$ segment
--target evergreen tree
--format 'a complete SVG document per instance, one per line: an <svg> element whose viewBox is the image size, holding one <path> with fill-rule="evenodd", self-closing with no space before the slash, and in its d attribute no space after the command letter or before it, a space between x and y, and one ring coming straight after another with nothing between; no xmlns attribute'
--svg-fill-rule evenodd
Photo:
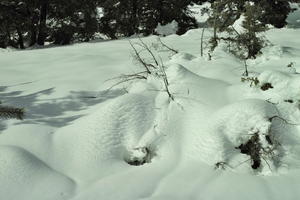
<svg viewBox="0 0 300 200"><path fill-rule="evenodd" d="M104 9L104 16L101 20L101 30L111 38L116 38L120 36L128 36L132 35L136 33L142 33L146 35L154 33L155 29L159 23L163 25L167 24L175 20L178 22L179 26L178 34L182 34L188 30L188 29L197 27L196 20L192 17L188 7L192 2L191 0L184 0L180 1L174 0L143 0L139 1L131 0L112 0L114 1L108 0L101 5Z"/></svg>
<svg viewBox="0 0 300 200"><path fill-rule="evenodd" d="M263 15L263 9L260 7L256 5L250 3L246 3L245 8L245 14L244 12L245 19L242 24L242 26L245 30L246 31L238 35L238 40L240 44L246 48L247 52L246 59L251 58L255 58L257 54L261 53L261 51L260 51L263 47L264 40L260 37L259 38L258 34L267 30L266 24L263 23L258 20L261 19Z"/></svg>
<svg viewBox="0 0 300 200"><path fill-rule="evenodd" d="M97 10L97 1L92 0L74 1L75 2L56 0L52 0L49 6L49 16L48 16L50 23L49 22L50 41L54 41L55 44L70 44L73 40L84 41L88 41L93 38L94 34L98 31Z"/></svg>
<svg viewBox="0 0 300 200"><path fill-rule="evenodd" d="M260 18L259 21L260 21L264 24L270 24L277 28L281 28L285 26L287 24L286 19L290 12L294 11L295 10L291 8L291 3L295 3L300 1L298 0L257 0L253 1L257 6L263 9L263 13Z"/></svg>
<svg viewBox="0 0 300 200"><path fill-rule="evenodd" d="M136 0L107 0L101 4L104 10L104 16L101 20L100 31L107 35L113 39L115 39L120 36L129 36L139 32L139 13L141 8L141 4L137 4Z"/></svg>
<svg viewBox="0 0 300 200"><path fill-rule="evenodd" d="M269 24L273 25L278 28L283 27L286 23L285 21L288 14L292 11L289 2L294 2L299 0L290 0L286 1L278 0L256 0L252 1L246 0L214 0L212 3L212 11L208 23L214 28L214 34L210 41L211 47L211 52L218 45L218 41L222 39L228 42L230 47L233 43L235 47L233 52L238 52L242 49L246 49L247 53L246 58L255 58L257 54L259 54L264 42L262 38L257 35L258 33L266 30L266 26ZM240 33L233 29L232 25L241 17L242 14L245 17L242 25L246 32ZM225 32L229 32L228 37L218 37L218 33Z"/></svg>
<svg viewBox="0 0 300 200"><path fill-rule="evenodd" d="M25 47L25 40L24 35L29 29L30 24L28 20L30 18L31 10L26 1L1 1L0 4L0 27L1 33L0 37L1 41L0 42L1 46L7 47L6 46L6 45L10 45L14 47L24 49Z"/></svg>
<svg viewBox="0 0 300 200"><path fill-rule="evenodd" d="M49 0L40 0L39 3L39 9L40 7L39 14L40 12L39 21L39 30L37 40L37 44L42 45L44 45L47 35L47 24L46 26L47 17L49 10Z"/></svg>
<svg viewBox="0 0 300 200"><path fill-rule="evenodd" d="M245 31L239 32L232 27L227 29L230 34L225 40L230 43L230 51L239 58L244 59L256 58L257 55L260 54L265 42L263 38L258 34L267 30L267 26L258 20L263 16L262 8L257 6L258 5L252 4L247 2L245 6L244 19L242 23L242 27L243 27Z"/></svg>
<svg viewBox="0 0 300 200"><path fill-rule="evenodd" d="M72 40L87 41L93 38L94 33L98 31L97 10L98 0L69 1L65 0L2 0L0 3L0 47L5 48L8 46L12 46L16 48L26 48L27 46L31 46L35 44L44 45L45 41L52 42L59 44L69 44Z"/></svg>

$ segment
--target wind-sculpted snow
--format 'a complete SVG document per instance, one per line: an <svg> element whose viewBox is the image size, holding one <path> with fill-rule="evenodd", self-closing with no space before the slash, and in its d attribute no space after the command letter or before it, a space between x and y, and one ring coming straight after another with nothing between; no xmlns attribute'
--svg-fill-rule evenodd
<svg viewBox="0 0 300 200"><path fill-rule="evenodd" d="M27 151L21 148L14 146L10 146L0 145L0 199L9 199L13 200L22 199L44 199L50 200L55 199L60 200L68 198L72 195L74 190L75 184L72 180L56 171L50 168L42 161Z"/></svg>
<svg viewBox="0 0 300 200"><path fill-rule="evenodd" d="M157 75L149 75L146 80L140 79L122 84L110 90L103 90L111 86L117 79L103 83L104 79L112 78L122 74L131 74L144 70L132 64L128 43L124 40L107 42L79 44L73 46L25 51L0 51L0 99L3 104L25 107L27 114L24 121L8 120L0 120L0 199L11 200L186 200L252 199L265 200L299 199L300 173L300 90L299 67L300 59L299 40L291 41L291 38L298 38L299 30L284 29L267 31L267 36L274 44L263 49L264 53L254 60L248 61L249 77L242 76L244 69L244 63L233 57L222 43L212 55L212 61L205 55L201 58L199 48L201 29L195 29L181 36L172 35L162 39L180 52L170 57L170 53L163 51L156 52L162 56L170 91L175 100L169 99L163 80ZM130 162L132 158L142 158L148 156L145 162ZM153 36L142 39L147 43L152 43L157 37ZM207 30L204 37L205 42L209 39L211 32Z"/></svg>
<svg viewBox="0 0 300 200"><path fill-rule="evenodd" d="M61 129L56 132L53 137L51 150L53 153L52 165L59 170L78 180L92 180L97 179L108 174L106 169L113 169L115 165L125 165L124 158L130 149L135 148L139 140L152 125L154 116L154 111L153 96L149 95L142 95L128 94L101 105L90 115L79 119L72 124Z"/></svg>

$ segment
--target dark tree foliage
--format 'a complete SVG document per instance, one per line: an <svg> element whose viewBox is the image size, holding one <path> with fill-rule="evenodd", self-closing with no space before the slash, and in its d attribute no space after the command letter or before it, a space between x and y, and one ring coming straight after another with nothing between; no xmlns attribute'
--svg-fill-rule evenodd
<svg viewBox="0 0 300 200"><path fill-rule="evenodd" d="M124 36L130 36L141 32L145 35L154 34L158 23L164 25L176 20L179 28L177 34L183 34L189 29L197 27L197 23L188 7L190 4L201 4L206 2L223 4L217 8L212 8L219 13L210 21L224 25L218 27L219 31L225 29L237 19L240 15L246 11L245 3L251 1L247 0L137 0L51 0L0 0L0 48L5 48L9 46L22 49L34 45L43 45L46 43L65 44L69 44L74 41L88 41L94 38L96 32L103 33L112 39ZM287 15L293 10L290 6L290 2L299 2L299 0L252 0L256 6L262 8L263 13L258 20L264 24L271 24L278 28L285 26ZM99 7L103 7L103 15L100 20L97 11ZM231 13L224 9L230 4L235 12Z"/></svg>
<svg viewBox="0 0 300 200"><path fill-rule="evenodd" d="M83 0L81 1L73 0L2 0L0 2L0 47L4 48L10 46L17 48L25 48L36 44L40 45L44 45L46 41L49 42L53 42L57 44L69 44L72 40L87 41L93 38L94 34L98 31L97 8L98 2L97 0Z"/></svg>
<svg viewBox="0 0 300 200"><path fill-rule="evenodd" d="M139 20L139 18L140 14L138 13L140 10L140 4L138 8L138 5L136 0L121 0L123 1L115 0L106 0L101 4L101 8L102 6L104 10L104 17L101 18L100 29L103 33L109 36L110 38L115 39L120 36L128 36L133 35L133 34L138 32Z"/></svg>
<svg viewBox="0 0 300 200"><path fill-rule="evenodd" d="M97 5L97 1L92 0L72 1L52 0L49 6L49 13L48 20L50 21L48 26L50 34L50 41L54 41L55 44L70 44L73 40L84 41L88 41L92 39L95 33L98 29L97 13L96 12Z"/></svg>
<svg viewBox="0 0 300 200"><path fill-rule="evenodd" d="M291 7L290 3L299 1L297 0L251 0L213 0L210 15L208 22L214 31L213 36L210 41L212 52L218 44L218 40L225 40L229 45L230 50L235 54L240 54L237 56L244 59L253 58L260 54L265 42L261 36L260 38L258 33L265 31L269 24L277 28L283 28L286 24L286 19L289 13L294 10ZM244 33L236 31L232 25L243 15L244 17L242 26L245 30ZM224 32L229 32L228 37L219 37L217 33ZM246 55L243 55L243 50L247 52Z"/></svg>
<svg viewBox="0 0 300 200"><path fill-rule="evenodd" d="M255 0L254 2L260 7L264 10L264 13L259 20L263 23L266 24L270 24L277 28L281 28L285 26L287 24L286 20L289 13L293 11L291 7L290 3L296 2L300 2L299 0Z"/></svg>
<svg viewBox="0 0 300 200"><path fill-rule="evenodd" d="M25 48L24 43L25 41L24 34L31 31L30 28L31 23L30 23L29 19L34 20L30 18L33 12L34 12L26 1L13 1L5 0L0 2L0 46L5 47L8 45L12 46L16 48L21 48L21 49Z"/></svg>
<svg viewBox="0 0 300 200"><path fill-rule="evenodd" d="M178 34L182 34L188 30L188 29L197 27L196 21L187 7L193 2L190 0L143 0L139 1L133 0L107 0L101 5L104 9L104 16L101 20L101 30L111 38L116 38L120 36L129 36L138 33L142 33L146 35L154 33L156 28L159 23L163 25L167 24L175 20L178 22L179 26Z"/></svg>
<svg viewBox="0 0 300 200"><path fill-rule="evenodd" d="M259 21L263 23L264 24L268 24L272 25L277 28L281 28L285 26L287 24L286 20L290 12L294 11L291 7L291 3L300 3L300 0L211 0L208 2L219 4L223 4L223 10L221 7L219 11L218 11L220 15L222 13L226 7L226 5L233 4L235 5L238 11L239 12L233 13L231 13L231 16L235 18L239 18L239 15L245 12L246 10L246 6L244 6L248 3L253 2L255 6L256 6L263 10L263 13L260 18Z"/></svg>

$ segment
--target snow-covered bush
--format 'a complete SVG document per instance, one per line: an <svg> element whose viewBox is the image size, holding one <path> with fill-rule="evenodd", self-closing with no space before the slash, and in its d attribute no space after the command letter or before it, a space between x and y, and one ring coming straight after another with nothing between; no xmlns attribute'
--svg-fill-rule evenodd
<svg viewBox="0 0 300 200"><path fill-rule="evenodd" d="M215 164L220 167L224 166L228 166L234 170L239 170L239 167L256 169L260 171L270 171L275 170L280 159L279 155L280 153L280 133L275 123L279 123L276 119L280 119L276 106L265 101L252 99L248 100L245 100L226 106L215 113L211 118L208 130L206 141L211 141L210 145L215 145L219 148L211 148L215 151L211 152ZM214 142L210 139L211 137L215 138Z"/></svg>
<svg viewBox="0 0 300 200"><path fill-rule="evenodd" d="M130 165L137 166L143 165L147 163L150 163L152 159L155 155L154 150L149 147L138 147L133 149L128 153L130 154L125 157L125 161Z"/></svg>

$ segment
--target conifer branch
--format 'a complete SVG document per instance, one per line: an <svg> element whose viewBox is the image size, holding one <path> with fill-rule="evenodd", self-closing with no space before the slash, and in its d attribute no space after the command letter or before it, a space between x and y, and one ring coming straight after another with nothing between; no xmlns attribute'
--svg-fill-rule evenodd
<svg viewBox="0 0 300 200"><path fill-rule="evenodd" d="M22 108L17 108L4 106L0 106L0 118L9 119L16 119L23 120L24 116L24 109Z"/></svg>

